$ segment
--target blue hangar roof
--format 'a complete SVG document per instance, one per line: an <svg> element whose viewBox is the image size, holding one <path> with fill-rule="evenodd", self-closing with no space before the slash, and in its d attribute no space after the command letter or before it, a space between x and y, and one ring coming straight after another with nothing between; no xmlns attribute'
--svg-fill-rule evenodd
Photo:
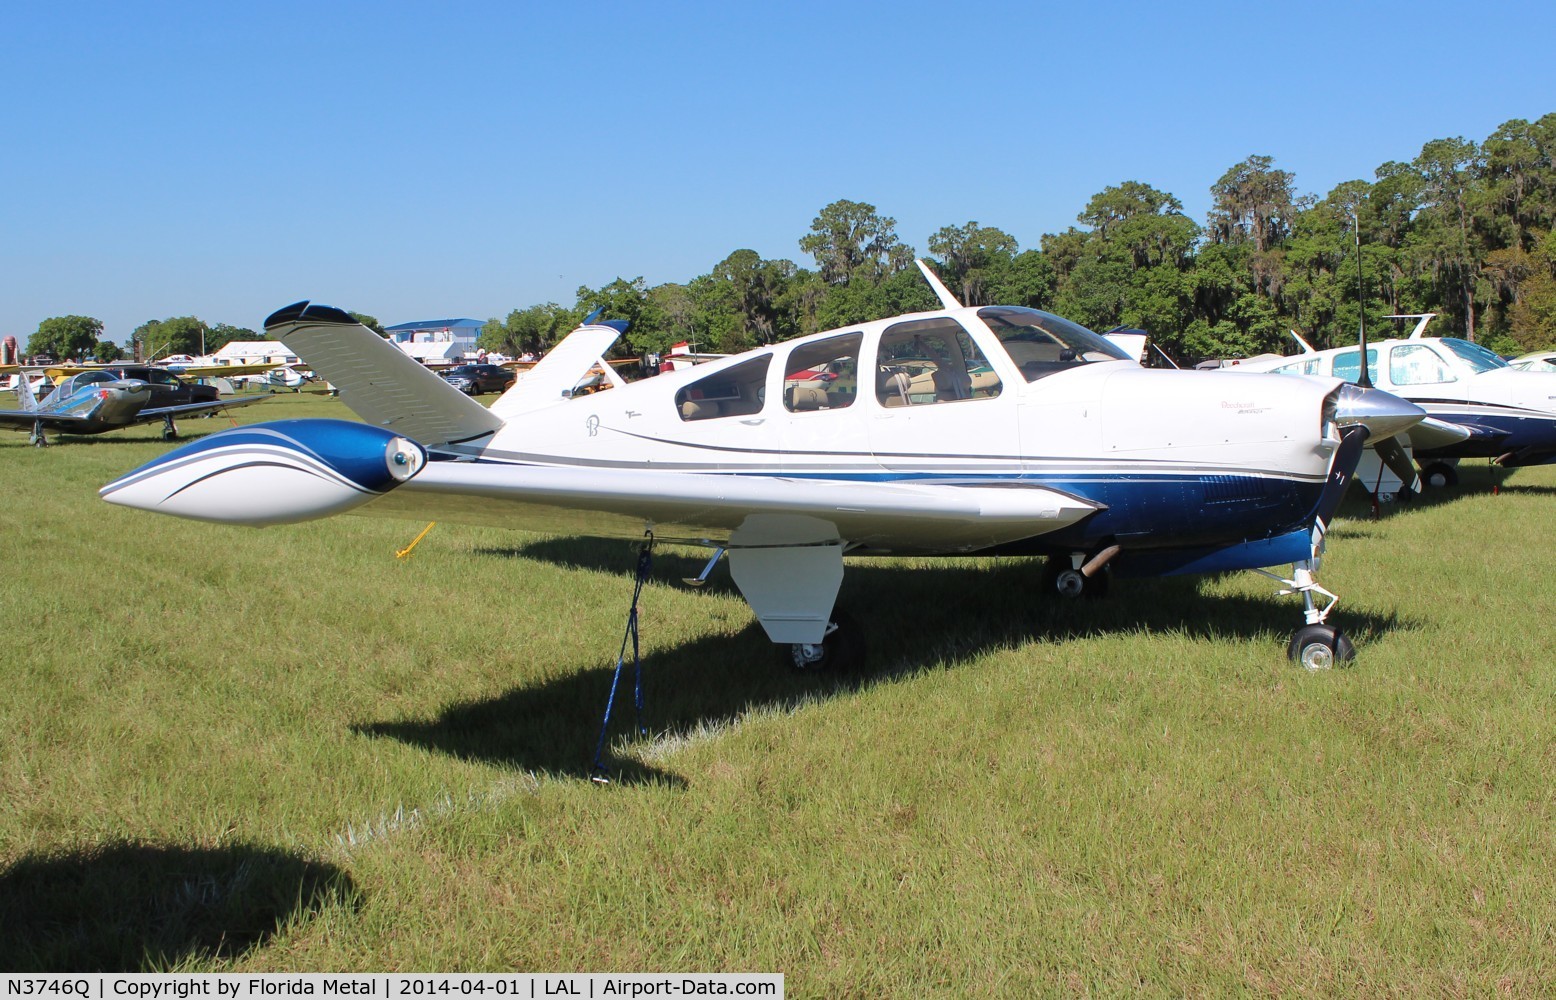
<svg viewBox="0 0 1556 1000"><path fill-rule="evenodd" d="M479 329L484 325L483 321L467 318L443 319L409 322L383 328L389 333L398 332L413 332L429 330L458 329L472 328Z"/></svg>

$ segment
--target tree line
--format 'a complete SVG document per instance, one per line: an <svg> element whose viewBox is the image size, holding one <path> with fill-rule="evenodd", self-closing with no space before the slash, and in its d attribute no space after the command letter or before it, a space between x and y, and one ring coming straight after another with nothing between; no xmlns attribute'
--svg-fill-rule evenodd
<svg viewBox="0 0 1556 1000"><path fill-rule="evenodd" d="M1036 248L1022 249L1013 234L976 221L942 227L927 238L924 255L965 304L1008 304L1047 309L1100 331L1123 326L1143 329L1180 361L1288 350L1291 327L1321 348L1351 342L1363 315L1374 329L1386 313L1439 312L1435 333L1462 336L1509 354L1556 344L1556 112L1532 121L1511 119L1480 143L1458 138L1428 141L1413 159L1383 163L1368 180L1345 181L1323 196L1299 193L1295 176L1264 155L1250 155L1211 184L1212 207L1202 224L1186 216L1177 196L1132 179L1097 192L1064 232L1043 234ZM895 221L868 203L840 199L822 208L797 244L814 269L738 248L703 275L649 287L641 276L578 289L571 306L550 302L522 307L484 324L479 345L502 353L544 352L595 309L631 323L621 350L640 354L687 341L706 351L733 352L799 335L937 305L912 262L918 251L898 237ZM145 325L135 332L146 344L199 320L183 317ZM46 350L47 319L27 350Z"/></svg>
<svg viewBox="0 0 1556 1000"><path fill-rule="evenodd" d="M1458 138L1428 141L1412 160L1383 163L1372 180L1345 181L1322 197L1298 192L1296 178L1267 156L1253 155L1230 168L1210 187L1212 206L1203 225L1186 216L1177 196L1131 179L1097 192L1066 231L1042 235L1037 248L1022 249L1012 233L975 221L943 227L928 237L925 255L963 303L1024 305L1053 311L1098 331L1124 326L1147 330L1165 351L1184 361L1290 350L1289 328L1323 348L1352 341L1363 314L1375 329L1387 313L1439 312L1435 333L1461 336L1510 354L1556 344L1556 116L1555 112L1532 122L1514 118L1480 143ZM658 351L684 339L709 352L737 350L937 304L911 262L918 253L897 236L895 221L867 203L841 200L822 208L797 246L816 262L813 270L742 248L690 281L647 287L642 278L619 278L598 289L579 287L572 307L548 303L521 308L485 323L481 346L506 352L543 351L596 307L633 322L626 338L632 351Z"/></svg>

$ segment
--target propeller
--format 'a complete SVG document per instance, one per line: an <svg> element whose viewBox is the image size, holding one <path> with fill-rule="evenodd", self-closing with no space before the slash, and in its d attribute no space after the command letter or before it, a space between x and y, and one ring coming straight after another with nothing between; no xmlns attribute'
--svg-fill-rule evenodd
<svg viewBox="0 0 1556 1000"><path fill-rule="evenodd" d="M1353 477L1369 434L1368 428L1362 424L1354 424L1341 428L1341 443L1332 458L1328 477L1314 513L1314 517L1320 534L1324 533L1338 508Z"/></svg>
<svg viewBox="0 0 1556 1000"><path fill-rule="evenodd" d="M1374 449L1382 462L1402 483L1401 492L1405 493L1420 494L1422 485L1411 457L1407 453L1398 435L1377 442Z"/></svg>

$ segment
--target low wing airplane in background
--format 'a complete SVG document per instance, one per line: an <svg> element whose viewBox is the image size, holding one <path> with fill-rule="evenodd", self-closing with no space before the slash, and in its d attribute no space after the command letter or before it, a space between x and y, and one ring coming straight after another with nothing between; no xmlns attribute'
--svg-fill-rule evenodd
<svg viewBox="0 0 1556 1000"><path fill-rule="evenodd" d="M1352 657L1352 643L1325 620L1337 599L1316 581L1324 533L1368 435L1395 435L1420 420L1423 411L1386 393L1325 381L1142 369L1100 336L1055 315L1019 307L963 307L921 263L944 308L826 331L585 396L571 393L581 374L599 362L621 332L611 325L583 325L485 409L336 308L297 302L268 317L266 330L328 378L363 421L295 420L248 426L205 437L121 477L100 490L108 502L201 520L257 526L301 521L352 511L628 538L654 537L716 549L704 576L726 551L733 579L768 635L796 668L842 667L863 654L855 628L835 607L847 555L1008 553L1050 556L1048 584L1071 596L1104 583L1108 566L1147 576L1293 565L1282 592L1300 594L1306 616L1287 653L1309 670Z"/></svg>
<svg viewBox="0 0 1556 1000"><path fill-rule="evenodd" d="M223 399L215 398L215 389L205 389L209 397L186 402L188 387L171 374L155 369L156 383L147 378L124 377L121 369L85 369L66 378L40 401L26 378L18 378L15 392L19 408L0 411L0 425L29 430L29 443L42 448L48 444L46 433L49 429L71 434L95 434L136 424L163 421L163 439L176 439L175 417L211 413L263 401L268 395ZM161 394L167 401L156 399Z"/></svg>
<svg viewBox="0 0 1556 1000"><path fill-rule="evenodd" d="M1489 458L1507 468L1556 462L1556 372L1517 370L1483 346L1457 338L1423 337L1423 332L1435 313L1385 317L1419 321L1407 338L1369 342L1367 346L1367 383L1418 404L1429 417L1408 432L1411 455L1387 465L1408 490L1414 477L1410 461L1420 464L1422 481L1429 485L1451 485L1457 481L1456 465L1461 458ZM1292 356L1269 356L1242 362L1229 372L1319 375L1357 383L1361 376L1361 347L1351 346L1318 351L1292 331L1304 353Z"/></svg>

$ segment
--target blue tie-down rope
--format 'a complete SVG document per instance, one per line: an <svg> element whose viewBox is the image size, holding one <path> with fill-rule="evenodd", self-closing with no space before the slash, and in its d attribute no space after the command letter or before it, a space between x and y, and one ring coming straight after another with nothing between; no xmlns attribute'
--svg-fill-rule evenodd
<svg viewBox="0 0 1556 1000"><path fill-rule="evenodd" d="M590 779L599 784L608 784L610 771L603 762L603 753L610 719L625 657L627 642L631 642L634 662L636 722L639 736L647 736L647 731L643 723L644 696L642 668L639 639L639 601L642 590L652 571L653 531L645 531L645 539L638 557L635 587L623 639L616 664L599 736Z"/></svg>

